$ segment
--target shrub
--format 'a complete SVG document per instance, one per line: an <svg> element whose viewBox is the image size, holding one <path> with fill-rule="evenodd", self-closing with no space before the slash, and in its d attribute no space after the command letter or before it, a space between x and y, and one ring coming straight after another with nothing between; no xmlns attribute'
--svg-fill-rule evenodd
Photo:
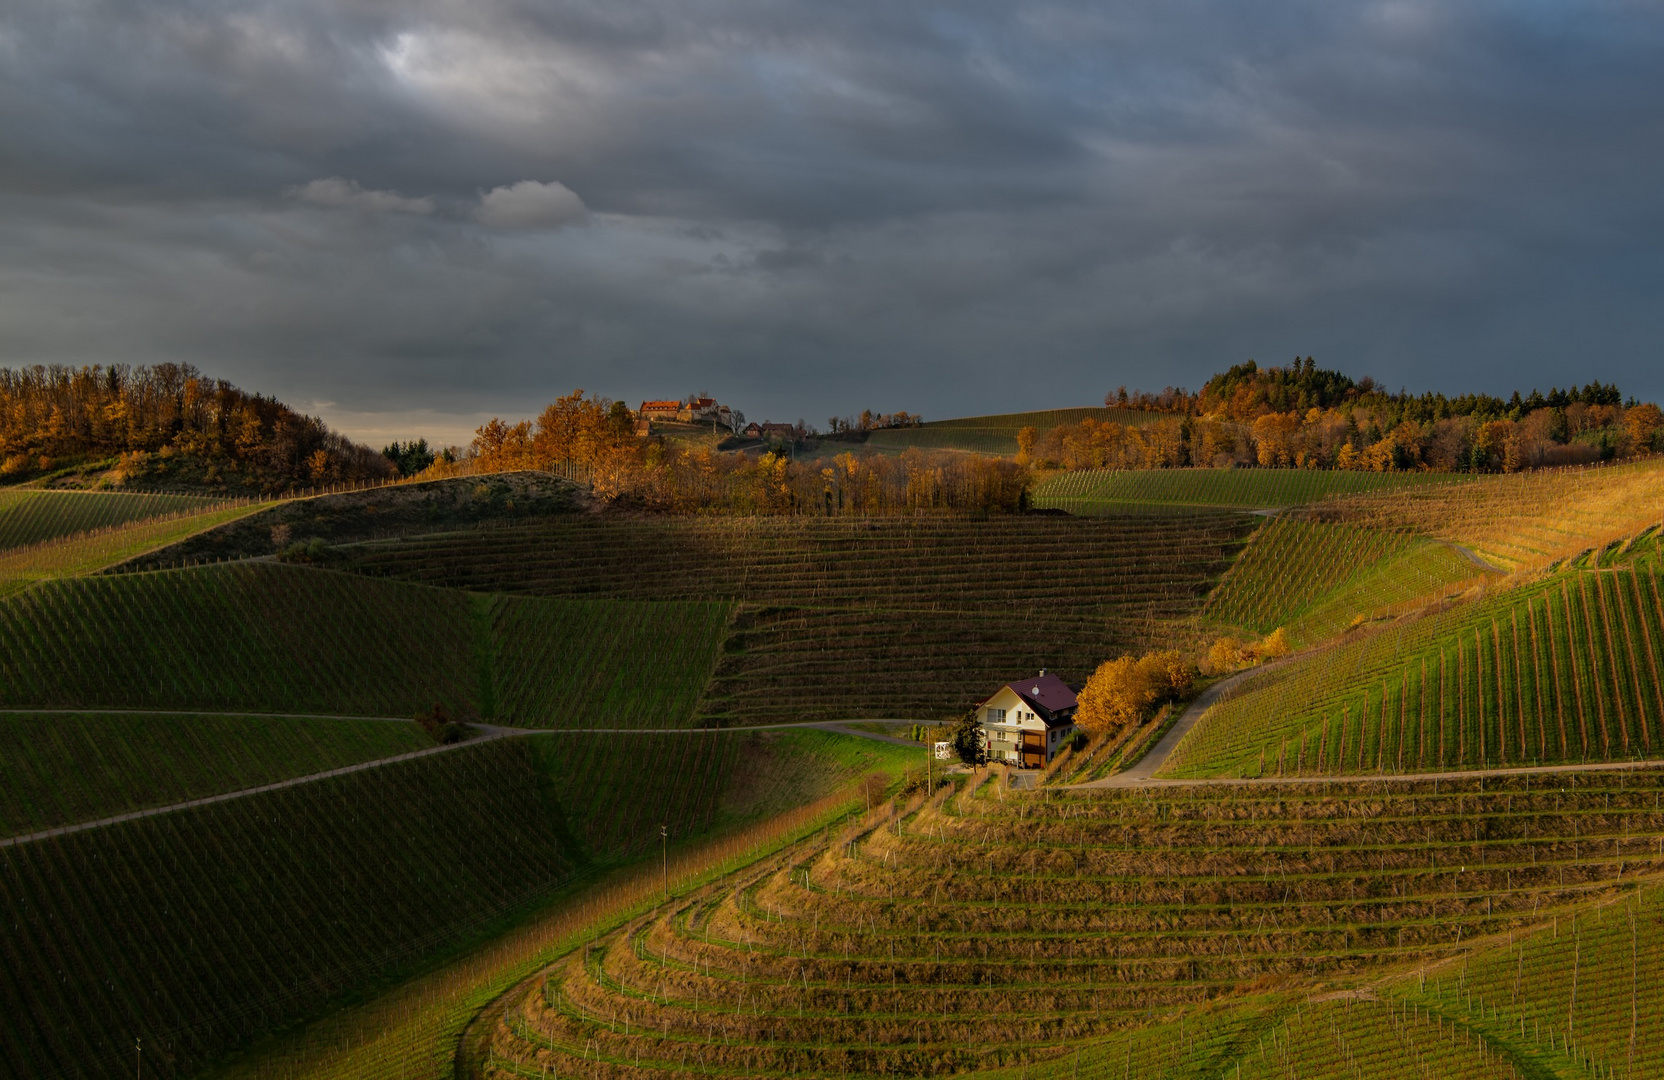
<svg viewBox="0 0 1664 1080"><path fill-rule="evenodd" d="M1107 734L1135 724L1148 716L1155 706L1180 696L1190 688L1199 672L1177 651L1152 652L1142 657L1125 656L1103 663L1088 681L1080 695L1076 722L1093 734Z"/></svg>

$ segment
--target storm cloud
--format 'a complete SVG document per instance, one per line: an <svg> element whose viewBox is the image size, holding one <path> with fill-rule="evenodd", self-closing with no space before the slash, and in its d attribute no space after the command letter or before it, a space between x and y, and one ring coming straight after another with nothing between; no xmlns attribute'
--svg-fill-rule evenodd
<svg viewBox="0 0 1664 1080"><path fill-rule="evenodd" d="M1300 355L1409 389L1502 390L1603 379L1646 397L1664 396L1657 343L1664 328L1664 10L1653 4L1358 3L791 3L226 0L14 0L0 12L0 364L185 361L316 412L363 438L460 438L487 413L524 415L573 386L628 400L708 390L757 418L813 420L870 406L932 416L1092 402L1113 386L1198 385L1210 372L1249 357L1275 363Z"/></svg>

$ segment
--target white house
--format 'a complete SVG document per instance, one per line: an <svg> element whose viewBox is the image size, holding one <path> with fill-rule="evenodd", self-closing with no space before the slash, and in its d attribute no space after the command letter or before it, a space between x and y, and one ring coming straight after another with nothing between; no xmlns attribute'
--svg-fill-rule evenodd
<svg viewBox="0 0 1664 1080"><path fill-rule="evenodd" d="M1042 767L1062 749L1078 730L1074 722L1077 706L1076 694L1059 676L1047 674L1043 668L1037 676L1007 684L977 705L976 710L989 760L1027 767Z"/></svg>

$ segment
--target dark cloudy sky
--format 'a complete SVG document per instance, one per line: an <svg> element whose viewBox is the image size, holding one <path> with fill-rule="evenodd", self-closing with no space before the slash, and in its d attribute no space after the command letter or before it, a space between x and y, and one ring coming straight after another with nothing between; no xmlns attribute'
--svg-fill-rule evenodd
<svg viewBox="0 0 1664 1080"><path fill-rule="evenodd" d="M1094 402L1113 386L1199 385L1211 371L1249 357L1280 364L1298 354L1412 389L1499 390L1596 378L1664 397L1664 10L1657 2L1103 3L685 0L521 3L499 0L8 0L0 5L0 364L189 361L253 390L277 394L368 440L420 435L456 441L490 412L524 416L572 386L630 401L707 390L762 420L903 407L933 417Z"/></svg>

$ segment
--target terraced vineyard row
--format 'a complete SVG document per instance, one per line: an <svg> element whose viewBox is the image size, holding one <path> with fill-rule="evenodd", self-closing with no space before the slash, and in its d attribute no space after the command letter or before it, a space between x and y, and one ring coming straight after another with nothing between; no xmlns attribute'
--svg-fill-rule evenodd
<svg viewBox="0 0 1664 1080"><path fill-rule="evenodd" d="M1248 1075L1355 1076L1362 1061L1410 1060L1434 1076L1511 1076L1494 1047L1448 1033L1449 1021L1394 1002L1354 1017L1342 1002L1311 1010L1303 986L1354 980L1389 964L1433 965L1464 954L1476 938L1548 925L1629 890L1664 865L1664 777L1654 772L1588 775L1547 786L1530 778L1460 783L1373 782L1355 787L1269 786L1235 794L1207 788L1117 793L977 793L894 816L881 809L856 826L635 921L569 956L509 997L491 1023L488 1077L559 1075L591 1077L704 1074L760 1076L933 1075L980 1068L1058 1076ZM1637 1045L1638 1076L1664 1067L1664 1043Z"/></svg>
<svg viewBox="0 0 1664 1080"><path fill-rule="evenodd" d="M1197 587L1219 572L1249 526L1235 515L1215 512L1088 521L1023 517L981 520L884 518L862 520L753 518L587 517L397 543L365 545L351 565L363 573L460 588L553 595L670 599L718 598L793 605L978 610L1010 602L1042 602L1069 610L1102 610L1130 600L1198 592Z"/></svg>
<svg viewBox="0 0 1664 1080"><path fill-rule="evenodd" d="M434 742L415 724L386 721L174 715L0 713L0 839L48 828L265 784L432 747Z"/></svg>
<svg viewBox="0 0 1664 1080"><path fill-rule="evenodd" d="M1411 1001L1446 1014L1491 1041L1520 1048L1523 1054L1561 1073L1638 1077L1656 1075L1664 1056L1664 890L1653 887L1557 921L1531 935L1491 945L1431 979L1421 977L1397 990Z"/></svg>
<svg viewBox="0 0 1664 1080"><path fill-rule="evenodd" d="M185 495L0 489L0 551L6 550L166 515L207 509L224 504L222 499Z"/></svg>
<svg viewBox="0 0 1664 1080"><path fill-rule="evenodd" d="M722 603L569 602L518 598L499 600L281 564L245 563L158 573L108 576L47 583L0 603L0 706L25 707L189 709L408 717L441 701L453 710L537 726L663 727L684 725L714 665L730 609Z"/></svg>
<svg viewBox="0 0 1664 1080"><path fill-rule="evenodd" d="M1284 626L1296 647L1323 641L1344 630L1354 618L1457 586L1465 587L1489 575L1451 546L1406 534L1335 522L1312 522L1296 516L1277 516L1259 528L1204 605L1203 615L1213 621L1263 635Z"/></svg>
<svg viewBox="0 0 1664 1080"><path fill-rule="evenodd" d="M1252 508L1280 508L1315 502L1331 496L1371 492L1394 493L1410 487L1458 492L1468 478L1453 474L1353 472L1334 470L1188 468L1136 470L1076 470L1057 474L1038 484L1033 493L1034 505L1082 514L1117 512L1117 503L1150 503Z"/></svg>
<svg viewBox="0 0 1664 1080"><path fill-rule="evenodd" d="M593 517L362 548L353 565L365 573L449 586L561 596L678 600L699 596L740 600L747 609L729 640L701 714L713 722L945 715L962 707L990 681L1045 667L1081 680L1112 651L1195 637L1192 615L1249 526L1240 515L1218 512L1086 520L1056 518L812 520Z"/></svg>
<svg viewBox="0 0 1664 1080"><path fill-rule="evenodd" d="M956 714L990 691L990 680L1047 669L1079 684L1113 652L1185 640L1175 629L1189 606L1176 596L1171 603L1132 607L1114 614L1058 614L1040 606L1026 607L1012 626L1001 616L986 621L960 612L795 608L743 609L699 709L707 723L754 723L861 718L892 719Z"/></svg>
<svg viewBox="0 0 1664 1080"><path fill-rule="evenodd" d="M1275 774L1398 772L1562 762L1621 761L1654 756L1664 748L1664 688L1659 671L1664 652L1664 586L1650 572L1571 572L1414 625L1403 634L1388 633L1299 661L1257 679L1214 708L1178 747L1164 772L1178 776Z"/></svg>

